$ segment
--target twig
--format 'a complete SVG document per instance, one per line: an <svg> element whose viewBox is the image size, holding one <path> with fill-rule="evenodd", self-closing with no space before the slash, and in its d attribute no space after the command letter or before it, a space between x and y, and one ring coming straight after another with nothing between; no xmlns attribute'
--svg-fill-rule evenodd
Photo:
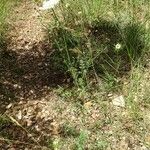
<svg viewBox="0 0 150 150"><path fill-rule="evenodd" d="M29 136L30 134L32 139L40 148L41 146L37 140L33 137L31 133L29 133L29 131L24 128L18 121L11 116L9 116L7 115L8 118L10 118L10 120L18 126L22 128Z"/></svg>
<svg viewBox="0 0 150 150"><path fill-rule="evenodd" d="M43 148L40 146L38 146L30 143L18 141L19 140L12 140L1 137L0 136L0 141L4 141L14 143L18 143L27 145Z"/></svg>

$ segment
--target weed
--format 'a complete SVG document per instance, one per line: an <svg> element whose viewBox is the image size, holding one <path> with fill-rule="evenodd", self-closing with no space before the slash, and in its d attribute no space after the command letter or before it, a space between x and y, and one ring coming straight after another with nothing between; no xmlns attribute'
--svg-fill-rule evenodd
<svg viewBox="0 0 150 150"><path fill-rule="evenodd" d="M8 17L10 10L13 5L14 4L18 1L16 0L12 2L11 0L5 1L7 0L1 0L0 3L0 48L2 48L5 43L5 32L7 31L7 27L6 18Z"/></svg>
<svg viewBox="0 0 150 150"><path fill-rule="evenodd" d="M11 136L8 132L4 131L12 125L12 121L6 116L2 115L0 115L0 137L9 138L13 137L12 136L12 134Z"/></svg>
<svg viewBox="0 0 150 150"><path fill-rule="evenodd" d="M137 67L136 68L135 66L133 71L132 69L131 76L128 92L127 101L127 105L132 118L135 120L140 120L142 117L142 112L140 108L140 102L144 97L145 99L145 93L147 96L147 92L142 90L142 86L146 84L145 83L141 81L143 80L142 73L142 67L140 66ZM146 85L145 88L147 87Z"/></svg>
<svg viewBox="0 0 150 150"><path fill-rule="evenodd" d="M49 28L49 32L50 38L53 44L55 51L53 56L59 60L57 64L60 68L60 70L63 70L69 74L72 79L75 86L79 89L85 91L90 88L90 83L92 77L98 82L98 78L102 76L105 78L112 79L109 86L113 87L117 77L122 76L131 69L131 64L140 58L143 53L144 47L145 49L144 34L145 34L143 25L137 21L132 20L131 22L127 23L120 23L118 18L114 21L110 19L104 19L103 15L100 16L100 12L99 8L104 7L104 3L97 1L84 1L85 6L82 6L83 1L78 0L77 2L64 2L60 5L62 16L60 16L57 12L53 10L54 19L55 27L51 25ZM78 5L77 10L72 7Z"/></svg>
<svg viewBox="0 0 150 150"><path fill-rule="evenodd" d="M85 143L87 139L88 136L86 132L82 131L81 132L79 136L76 141L76 145L75 149L78 150L84 150L85 148Z"/></svg>
<svg viewBox="0 0 150 150"><path fill-rule="evenodd" d="M10 122L10 120L6 117L2 115L0 115L0 132L4 126L9 124Z"/></svg>
<svg viewBox="0 0 150 150"><path fill-rule="evenodd" d="M63 136L68 137L66 136L70 136L77 137L79 135L78 131L73 127L67 124L64 124L61 130L62 130L62 132Z"/></svg>
<svg viewBox="0 0 150 150"><path fill-rule="evenodd" d="M60 143L59 139L55 138L56 139L52 139L48 141L48 148L50 148L52 150L58 150L60 147Z"/></svg>

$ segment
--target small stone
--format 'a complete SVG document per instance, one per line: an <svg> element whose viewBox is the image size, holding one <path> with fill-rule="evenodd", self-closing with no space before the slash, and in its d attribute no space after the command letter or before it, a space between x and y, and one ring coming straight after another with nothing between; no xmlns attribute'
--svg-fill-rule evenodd
<svg viewBox="0 0 150 150"><path fill-rule="evenodd" d="M32 121L31 120L27 120L27 125L28 127L32 125Z"/></svg>
<svg viewBox="0 0 150 150"><path fill-rule="evenodd" d="M14 84L14 88L17 88L19 86L16 84Z"/></svg>
<svg viewBox="0 0 150 150"><path fill-rule="evenodd" d="M33 94L35 92L32 90L30 90L30 93Z"/></svg>
<svg viewBox="0 0 150 150"><path fill-rule="evenodd" d="M125 107L125 101L123 96L121 96L123 95L119 96L113 99L112 102L114 106L123 107Z"/></svg>
<svg viewBox="0 0 150 150"><path fill-rule="evenodd" d="M23 101L20 101L19 104L23 104Z"/></svg>
<svg viewBox="0 0 150 150"><path fill-rule="evenodd" d="M35 128L37 131L40 131L40 129L38 125L36 125Z"/></svg>
<svg viewBox="0 0 150 150"><path fill-rule="evenodd" d="M13 85L16 90L17 88L20 89L22 87L20 85L16 84Z"/></svg>
<svg viewBox="0 0 150 150"><path fill-rule="evenodd" d="M108 97L112 97L113 95L114 94L110 93L109 92Z"/></svg>

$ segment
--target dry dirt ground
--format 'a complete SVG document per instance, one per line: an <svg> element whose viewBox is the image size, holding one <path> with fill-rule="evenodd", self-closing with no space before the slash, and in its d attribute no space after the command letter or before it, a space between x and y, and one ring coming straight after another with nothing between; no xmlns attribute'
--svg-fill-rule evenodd
<svg viewBox="0 0 150 150"><path fill-rule="evenodd" d="M96 93L92 97L85 93L83 104L74 98L67 98L70 93L62 90L64 88L57 88L66 82L66 77L52 67L50 57L52 52L50 43L47 36L44 26L47 22L48 15L38 11L38 6L32 2L26 0L19 4L13 12L16 17L11 16L9 20L10 27L7 37L8 43L6 47L7 51L3 52L1 63L6 65L1 67L1 79L0 83L1 89L0 98L2 99L1 112L8 118L5 125L0 128L0 149L5 150L38 150L47 149L58 150L56 149L65 150L81 149L84 144L84 149L91 150L149 150L148 145L150 145L150 123L149 110L147 106L143 106L139 109L143 111L143 115L136 120L132 118L128 109L114 106L111 101L114 94L107 94ZM150 73L148 68L143 79L145 83L148 83ZM126 83L125 88L130 85L130 83ZM45 21L40 19L45 16ZM118 93L121 94L127 95L128 91L127 93ZM148 89L150 85L146 85ZM142 85L140 88L142 92Z"/></svg>

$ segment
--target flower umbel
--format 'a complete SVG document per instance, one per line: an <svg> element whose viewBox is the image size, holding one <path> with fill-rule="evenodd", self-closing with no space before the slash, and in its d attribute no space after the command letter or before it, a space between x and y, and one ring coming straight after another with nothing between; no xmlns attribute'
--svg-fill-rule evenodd
<svg viewBox="0 0 150 150"><path fill-rule="evenodd" d="M116 51L117 50L121 49L122 45L119 43L118 42L115 46Z"/></svg>

